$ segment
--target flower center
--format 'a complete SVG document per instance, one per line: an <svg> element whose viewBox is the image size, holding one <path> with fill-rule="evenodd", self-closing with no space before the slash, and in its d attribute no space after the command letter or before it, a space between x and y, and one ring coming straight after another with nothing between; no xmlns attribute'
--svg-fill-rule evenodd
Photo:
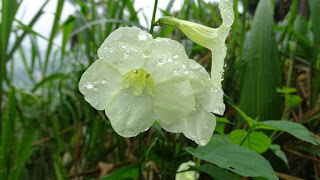
<svg viewBox="0 0 320 180"><path fill-rule="evenodd" d="M150 75L144 69L140 68L141 69L136 69L131 71L126 74L125 75L123 81L123 88L125 89L131 87L134 95L137 96L141 95L144 90L151 96L154 88L154 81Z"/></svg>

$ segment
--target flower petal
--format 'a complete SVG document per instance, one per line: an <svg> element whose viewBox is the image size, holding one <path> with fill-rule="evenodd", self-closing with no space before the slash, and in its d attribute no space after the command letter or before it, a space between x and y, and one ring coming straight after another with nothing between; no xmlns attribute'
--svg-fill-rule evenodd
<svg viewBox="0 0 320 180"><path fill-rule="evenodd" d="M207 144L211 138L213 134L216 124L216 119L214 115L204 110L203 107L199 106L200 107L190 113L180 121L170 126L166 126L164 129L167 131L172 132L181 132L188 138L196 142L199 146L203 146Z"/></svg>
<svg viewBox="0 0 320 180"><path fill-rule="evenodd" d="M158 83L172 79L182 78L186 78L186 76L189 72L189 62L188 57L182 45L176 41L166 38L158 38L153 40L151 46L153 47L147 55L145 63L144 68L151 76L154 80Z"/></svg>
<svg viewBox="0 0 320 180"><path fill-rule="evenodd" d="M109 35L103 43L98 50L98 58L105 59L111 63L123 74L128 72L133 69L137 69L141 68L144 63L144 53L148 51L151 47L150 45L152 38L152 36L146 32L145 32L138 28L134 27L123 27L116 30Z"/></svg>
<svg viewBox="0 0 320 180"><path fill-rule="evenodd" d="M155 119L153 111L152 98L145 92L138 96L133 95L132 88L126 88L128 89L121 90L116 96L112 102L106 107L105 112L109 119L114 130L120 135L124 137L132 137L137 135L141 132L146 131L153 123Z"/></svg>
<svg viewBox="0 0 320 180"><path fill-rule="evenodd" d="M163 128L171 125L181 120L181 118L185 116L195 108L195 101L191 86L188 80L173 82L166 82L160 83L155 85L155 90L153 96L153 100L155 111L157 115L157 119Z"/></svg>
<svg viewBox="0 0 320 180"><path fill-rule="evenodd" d="M210 81L210 76L206 70L199 64L193 60L190 60L190 68L192 73L190 73L189 80L191 84L196 101L196 104L198 104L202 106L205 110L209 112L213 112L216 114L223 115L223 114L225 110L225 105L223 102L223 90L221 89L214 89Z"/></svg>
<svg viewBox="0 0 320 180"><path fill-rule="evenodd" d="M183 134L188 138L196 142L198 145L203 146L207 144L211 138L213 134L216 124L216 120L215 116L211 113L207 112L202 108L197 108L197 110L196 111L192 111L186 118L182 126L183 126Z"/></svg>
<svg viewBox="0 0 320 180"><path fill-rule="evenodd" d="M84 95L85 100L98 110L104 110L107 105L110 101L121 88L122 75L116 70L115 70L111 64L104 60L99 59L94 62L83 74L80 80L79 84L79 88L80 92Z"/></svg>

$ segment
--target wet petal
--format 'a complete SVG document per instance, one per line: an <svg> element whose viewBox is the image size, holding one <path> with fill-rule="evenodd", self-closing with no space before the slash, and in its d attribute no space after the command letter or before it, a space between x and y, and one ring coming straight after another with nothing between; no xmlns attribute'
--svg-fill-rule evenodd
<svg viewBox="0 0 320 180"><path fill-rule="evenodd" d="M122 75L116 70L115 70L111 64L104 60L99 59L92 64L83 74L80 80L79 84L79 88L80 92L84 95L85 100L98 110L103 110L114 96L119 91L121 87Z"/></svg>
<svg viewBox="0 0 320 180"><path fill-rule="evenodd" d="M176 123L169 126L164 127L165 130L171 132L182 132L187 138L192 140L196 142L199 146L203 146L207 144L211 138L213 134L216 124L216 119L214 115L204 110L203 107L200 107L190 113L185 117L182 118L182 120Z"/></svg>
<svg viewBox="0 0 320 180"><path fill-rule="evenodd" d="M135 96L130 88L122 90L118 93L114 99L106 108L105 112L109 119L114 130L120 135L124 137L132 137L137 135L141 132L146 131L153 123L155 119L153 113L154 115L153 111L152 98L145 92L139 96Z"/></svg>
<svg viewBox="0 0 320 180"><path fill-rule="evenodd" d="M181 118L185 116L195 108L195 101L191 86L188 80L172 82L166 82L160 83L155 85L155 90L153 96L153 100L155 111L157 115L158 120L162 127L164 128L181 120Z"/></svg>
<svg viewBox="0 0 320 180"><path fill-rule="evenodd" d="M187 78L185 77L189 72L189 62L188 57L182 45L176 41L166 38L158 38L153 40L151 45L152 47L151 51L147 55L144 67L148 73L150 73L153 79L158 83L172 79L183 78Z"/></svg>
<svg viewBox="0 0 320 180"><path fill-rule="evenodd" d="M98 50L98 57L106 60L113 64L123 75L133 69L137 69L141 68L144 63L144 53L149 51L152 47L150 45L152 38L152 36L146 32L138 28L134 27L123 27L116 30L109 35L103 43Z"/></svg>
<svg viewBox="0 0 320 180"><path fill-rule="evenodd" d="M186 118L184 122L183 124L182 122L183 130L183 134L188 138L196 142L198 145L203 146L207 144L211 138L213 134L216 124L216 120L215 116L211 113L207 112L202 108L197 108L197 110L196 111L192 111Z"/></svg>
<svg viewBox="0 0 320 180"><path fill-rule="evenodd" d="M214 113L222 116L225 110L225 105L223 102L223 90L221 89L214 89L210 81L210 76L204 67L203 67L199 64L193 60L190 60L190 68L192 73L190 73L189 79L193 90L194 96L195 94L196 103L202 106L206 111L210 112L214 112Z"/></svg>

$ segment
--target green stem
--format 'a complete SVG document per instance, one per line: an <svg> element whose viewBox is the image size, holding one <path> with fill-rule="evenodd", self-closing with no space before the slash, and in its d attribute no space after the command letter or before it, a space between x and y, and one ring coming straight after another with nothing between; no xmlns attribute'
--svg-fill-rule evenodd
<svg viewBox="0 0 320 180"><path fill-rule="evenodd" d="M153 33L154 28L155 24L155 19L156 13L158 2L158 0L155 0L154 9L153 10L153 14L151 22L150 34L152 35Z"/></svg>
<svg viewBox="0 0 320 180"><path fill-rule="evenodd" d="M139 136L139 141L138 156L138 164L139 176L139 180L140 180L144 179L142 177L142 133L140 133Z"/></svg>

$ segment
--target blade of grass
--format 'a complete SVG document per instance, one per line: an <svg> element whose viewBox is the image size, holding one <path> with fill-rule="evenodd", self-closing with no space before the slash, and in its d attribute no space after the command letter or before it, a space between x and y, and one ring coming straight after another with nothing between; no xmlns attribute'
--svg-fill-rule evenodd
<svg viewBox="0 0 320 180"><path fill-rule="evenodd" d="M313 42L313 55L311 66L312 67L320 68L320 61L318 58L320 43L320 18L319 20L320 14L320 0L309 0L309 4L311 16L310 17L312 21ZM320 84L320 73L316 71L312 70L312 78L311 97L311 106L310 108L316 107L318 105L317 102L319 96Z"/></svg>
<svg viewBox="0 0 320 180"><path fill-rule="evenodd" d="M16 0L2 0L2 7L0 33L0 100L2 103L2 96L3 88L2 86L3 82L6 78L6 66L7 58L6 60L8 43L11 31L13 19L19 6L19 5ZM0 109L0 119L2 119L2 112Z"/></svg>
<svg viewBox="0 0 320 180"><path fill-rule="evenodd" d="M21 36L18 37L15 42L9 53L8 52L7 61L12 57L12 56L21 43L24 38L30 31L24 31ZM50 0L46 0L35 15L27 26L28 27L30 28L28 29L32 29L33 26L38 20L41 16L43 12L44 7L46 6L49 1ZM20 22L19 20L18 24Z"/></svg>
<svg viewBox="0 0 320 180"><path fill-rule="evenodd" d="M11 147L12 143L14 126L15 125L16 109L16 108L15 87L10 87L9 93L8 96L8 100L4 116L2 120L1 127L1 136L0 157L0 179L4 179L2 180L8 179L9 173L10 171L9 166L10 168L9 163L10 159L9 158L11 153L10 152Z"/></svg>
<svg viewBox="0 0 320 180"><path fill-rule="evenodd" d="M14 157L14 167L15 167L11 173L10 174L10 180L19 180L20 178L21 171L28 159L31 154L32 148L32 144L35 136L35 132L36 132L33 125L31 123L24 131L22 137L20 141L15 148Z"/></svg>
<svg viewBox="0 0 320 180"><path fill-rule="evenodd" d="M34 79L32 75L32 72L28 66L25 54L21 46L19 48L20 55L24 66L24 68L26 71L29 78L33 83L34 81Z"/></svg>
<svg viewBox="0 0 320 180"><path fill-rule="evenodd" d="M47 76L46 75L47 68L49 60L49 56L50 56L53 44L53 41L56 34L58 30L59 26L59 22L63 7L64 3L64 0L58 0L57 5L57 7L53 24L51 32L47 49L46 54L46 56L43 69L43 77Z"/></svg>
<svg viewBox="0 0 320 180"><path fill-rule="evenodd" d="M35 85L31 91L31 92L35 92L37 89L41 87L47 83L49 83L55 80L60 79L66 79L68 76L64 74L58 73L51 75L46 77L41 81L37 84Z"/></svg>

